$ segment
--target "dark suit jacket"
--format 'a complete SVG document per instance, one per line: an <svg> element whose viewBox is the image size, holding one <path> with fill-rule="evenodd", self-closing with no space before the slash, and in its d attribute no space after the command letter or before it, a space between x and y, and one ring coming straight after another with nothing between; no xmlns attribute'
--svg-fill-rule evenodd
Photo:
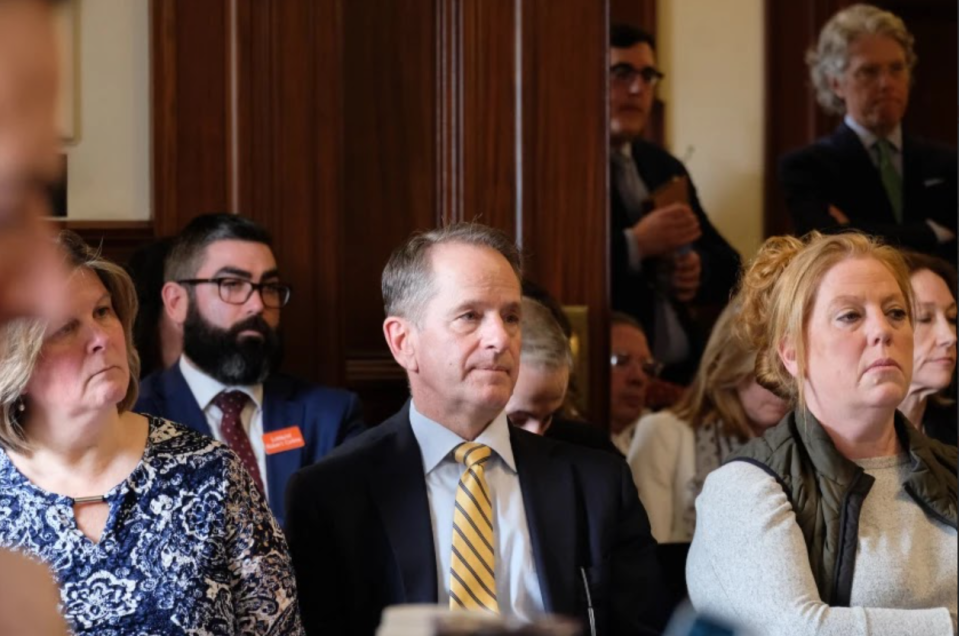
<svg viewBox="0 0 959 636"><path fill-rule="evenodd" d="M267 455L266 462L270 507L282 528L285 520L284 497L287 482L296 470L315 463L343 441L361 433L364 429L357 396L346 391L313 385L287 376L273 375L263 383L263 427L265 433L299 425L305 442L305 447ZM206 435L211 435L207 420L176 363L169 369L152 374L141 382L139 398L133 410L161 417L185 425Z"/></svg>
<svg viewBox="0 0 959 636"><path fill-rule="evenodd" d="M429 505L421 453L410 425L408 403L398 414L337 450L322 461L293 475L287 493L287 536L293 558L304 625L311 636L373 635L386 605L438 602L437 568ZM546 439L510 426L511 442L522 490L533 553L546 611L577 617L588 626L585 589L580 568L585 569L596 614L598 634L645 634L647 624L659 624L659 576L655 544L626 463L609 454Z"/></svg>
<svg viewBox="0 0 959 636"><path fill-rule="evenodd" d="M655 340L654 311L653 305L656 271L656 259L644 259L642 272L635 274L629 268L627 246L623 231L631 225L617 187L610 187L611 209L611 296L613 309L632 315L643 325L651 344ZM741 263L740 256L711 224L699 201L695 187L690 177L688 196L693 213L697 216L703 235L692 245L702 260L702 276L698 293L692 304L709 304L725 306L738 279ZM677 176L690 176L679 160L657 145L638 140L632 144L632 155L640 175L651 192ZM696 328L691 319L688 305L673 301L681 322L690 338L691 352L689 361L680 367L664 371L664 377L685 384L696 370L707 335Z"/></svg>
<svg viewBox="0 0 959 636"><path fill-rule="evenodd" d="M854 131L843 122L833 133L804 148L785 154L780 163L780 179L796 232L801 235L813 230L832 232L850 227L880 237L891 243L942 256L955 263L956 241L940 246L925 219L930 219L955 233L957 228L957 155L955 150L942 145L903 135L903 223L897 224L877 167L872 162L868 152ZM840 226L828 213L829 204L835 206L849 218L850 226Z"/></svg>

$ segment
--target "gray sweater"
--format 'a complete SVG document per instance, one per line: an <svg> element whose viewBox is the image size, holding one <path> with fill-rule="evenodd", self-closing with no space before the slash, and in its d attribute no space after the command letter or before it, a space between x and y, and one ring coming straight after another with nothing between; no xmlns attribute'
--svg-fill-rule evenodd
<svg viewBox="0 0 959 636"><path fill-rule="evenodd" d="M765 635L870 636L951 636L955 631L957 604L957 531L929 518L900 486L906 474L906 455L857 461L876 481L865 500L860 517L857 553L850 608L830 607L821 601L809 564L804 539L786 496L778 482L761 469L745 462L733 462L710 474L696 503L698 523L688 557L687 577L690 599L697 610L724 617Z"/></svg>

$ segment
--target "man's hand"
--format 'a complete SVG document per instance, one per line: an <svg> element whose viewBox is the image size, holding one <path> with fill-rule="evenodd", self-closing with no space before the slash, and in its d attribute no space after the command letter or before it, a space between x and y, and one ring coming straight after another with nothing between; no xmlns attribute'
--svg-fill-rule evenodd
<svg viewBox="0 0 959 636"><path fill-rule="evenodd" d="M687 205L676 203L656 209L643 216L631 229L636 239L637 246L643 258L662 256L670 253L697 240L701 235L700 225L695 215Z"/></svg>
<svg viewBox="0 0 959 636"><path fill-rule="evenodd" d="M843 225L847 225L850 223L849 219L841 210L831 204L828 209L829 214L838 224Z"/></svg>
<svg viewBox="0 0 959 636"><path fill-rule="evenodd" d="M700 285L701 269L701 258L694 249L674 256L672 273L670 279L672 293L675 299L680 302L689 302L695 297Z"/></svg>

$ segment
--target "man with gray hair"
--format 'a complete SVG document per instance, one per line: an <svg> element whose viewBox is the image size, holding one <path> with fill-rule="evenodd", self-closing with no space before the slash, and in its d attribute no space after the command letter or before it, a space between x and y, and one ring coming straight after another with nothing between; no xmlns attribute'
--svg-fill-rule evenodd
<svg viewBox="0 0 959 636"><path fill-rule="evenodd" d="M287 493L287 535L293 557L307 633L373 636L385 606L434 602L451 608L484 611L526 622L548 613L576 616L595 634L643 634L658 623L658 567L648 521L624 460L608 454L545 439L508 425L504 411L517 380L521 342L521 259L515 244L500 232L477 224L457 224L414 236L393 253L381 276L386 315L383 331L394 358L407 373L412 398L396 415L292 478Z"/></svg>
<svg viewBox="0 0 959 636"><path fill-rule="evenodd" d="M908 104L913 69L916 63L912 35L898 16L870 5L856 4L837 13L822 29L817 46L808 52L807 60L819 103L830 114L843 115L843 121L833 133L807 147L787 154L780 163L780 176L788 207L800 236L811 230L838 231L851 228L881 237L888 242L946 258L950 262L956 262L957 158L956 150L904 134L901 123Z"/></svg>

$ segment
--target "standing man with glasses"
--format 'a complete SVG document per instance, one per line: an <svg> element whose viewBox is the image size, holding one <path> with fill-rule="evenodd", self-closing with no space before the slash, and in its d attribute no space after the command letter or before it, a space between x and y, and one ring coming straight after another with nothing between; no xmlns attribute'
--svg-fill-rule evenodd
<svg viewBox="0 0 959 636"><path fill-rule="evenodd" d="M696 370L704 339L692 323L691 305L701 303L726 304L740 267L740 256L710 224L683 163L662 148L640 138L652 111L655 87L664 75L656 66L654 37L642 30L625 25L612 25L610 37L610 195L612 308L636 317L650 338L653 353L665 363L664 378L684 385Z"/></svg>
<svg viewBox="0 0 959 636"><path fill-rule="evenodd" d="M827 232L855 229L883 238L887 242L956 261L957 207L957 150L904 134L902 123L908 104L913 68L918 60L913 49L914 39L899 16L870 5L858 4L838 12L822 29L817 46L806 55L818 101L827 113L844 117L834 133L783 157L779 168L787 206L799 235L814 229ZM956 95L944 95L952 101Z"/></svg>
<svg viewBox="0 0 959 636"><path fill-rule="evenodd" d="M183 329L183 354L173 367L144 378L135 410L179 422L228 444L238 455L266 497L279 523L284 524L284 493L288 479L296 470L314 463L340 443L364 430L356 395L345 391L318 386L277 373L282 350L279 332L280 311L290 300L292 288L281 281L268 232L248 219L230 214L212 214L195 218L176 239L166 260L162 297L168 317Z"/></svg>

